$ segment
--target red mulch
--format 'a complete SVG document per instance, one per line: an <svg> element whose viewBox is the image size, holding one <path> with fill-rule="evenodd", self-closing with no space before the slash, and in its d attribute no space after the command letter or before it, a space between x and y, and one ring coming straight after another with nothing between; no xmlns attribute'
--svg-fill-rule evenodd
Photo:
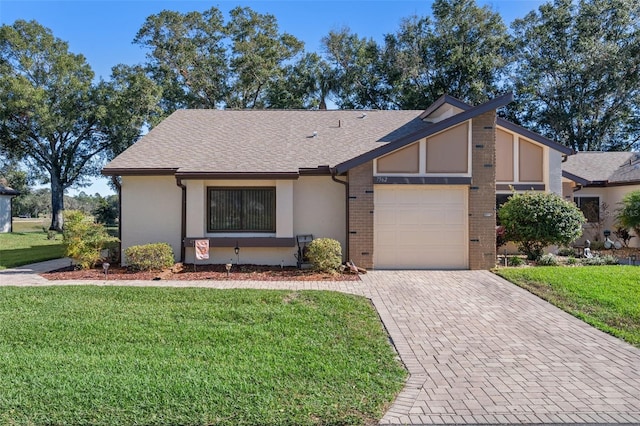
<svg viewBox="0 0 640 426"><path fill-rule="evenodd" d="M360 276L353 274L340 274L334 275L316 272L308 269L300 269L293 267L286 267L251 265L234 265L227 276L225 265L197 265L195 269L193 265L185 265L177 264L169 270L150 272L133 272L118 266L111 266L108 271L107 280L240 280L275 281L358 281ZM105 280L105 275L102 266L87 270L77 270L72 267L67 267L39 275L49 280Z"/></svg>

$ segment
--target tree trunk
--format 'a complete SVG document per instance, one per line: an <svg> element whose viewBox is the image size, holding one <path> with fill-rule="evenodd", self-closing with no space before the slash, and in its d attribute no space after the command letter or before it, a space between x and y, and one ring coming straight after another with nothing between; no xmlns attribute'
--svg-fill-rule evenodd
<svg viewBox="0 0 640 426"><path fill-rule="evenodd" d="M63 229L63 225L64 221L63 217L64 205L64 189L58 177L51 175L51 204L52 210L51 221L52 219L51 225L49 229L61 232Z"/></svg>

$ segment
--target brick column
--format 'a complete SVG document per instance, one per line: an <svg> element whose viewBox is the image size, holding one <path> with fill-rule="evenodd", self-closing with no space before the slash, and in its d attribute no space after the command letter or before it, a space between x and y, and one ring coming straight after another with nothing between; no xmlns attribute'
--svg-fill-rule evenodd
<svg viewBox="0 0 640 426"><path fill-rule="evenodd" d="M358 266L366 268L373 268L373 231L374 227L373 218L374 205L373 190L373 161L369 162L349 170L348 174L349 188L349 228L348 232L349 244L349 253L350 259Z"/></svg>
<svg viewBox="0 0 640 426"><path fill-rule="evenodd" d="M493 268L496 262L495 229L496 223L495 200L496 196L495 175L496 151L495 145L496 133L496 111L491 111L472 119L472 181L469 193L469 266L472 270Z"/></svg>

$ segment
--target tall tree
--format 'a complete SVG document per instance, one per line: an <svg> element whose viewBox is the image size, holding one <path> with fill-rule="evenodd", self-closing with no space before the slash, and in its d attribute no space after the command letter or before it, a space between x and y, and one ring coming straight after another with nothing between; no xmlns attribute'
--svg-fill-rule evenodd
<svg viewBox="0 0 640 426"><path fill-rule="evenodd" d="M35 168L46 171L50 180L51 190L52 216L51 229L61 230L63 223L62 215L64 190L74 184L81 183L85 175L97 172L98 164L95 156L107 148L108 142L100 133L98 123L105 113L104 103L100 88L92 83L94 74L83 56L70 53L66 43L54 37L50 31L34 21L28 22L19 19L12 26L4 25L0 28L0 59L5 69L0 76L0 135L6 150Z"/></svg>
<svg viewBox="0 0 640 426"><path fill-rule="evenodd" d="M285 64L303 50L304 43L288 33L279 33L276 18L269 14L260 14L248 8L236 7L230 13L231 18L225 29L231 41L230 67L232 72L231 90L226 102L226 107L239 108L270 107L265 101L265 93L272 84L282 75Z"/></svg>
<svg viewBox="0 0 640 426"><path fill-rule="evenodd" d="M382 67L380 46L372 39L362 38L347 28L336 31L332 31L321 40L328 61L332 67L332 76L337 105L344 109L358 108L393 109L395 105L390 98L390 88Z"/></svg>
<svg viewBox="0 0 640 426"><path fill-rule="evenodd" d="M223 17L220 11L214 7L202 13L198 12L182 13L164 10L158 14L149 16L134 38L133 42L149 49L147 66L152 79L161 86L164 92L162 108L169 113L178 108L215 108L224 102L228 94L229 60L225 42L226 37Z"/></svg>
<svg viewBox="0 0 640 426"><path fill-rule="evenodd" d="M416 16L404 19L397 34L386 35L384 54L389 83L394 89L394 98L398 107L404 109L423 108L445 93L472 104L480 103L496 95L501 89L501 83L510 60L512 43L501 17L487 6L479 7L474 0L436 0L432 7L433 18Z"/></svg>
<svg viewBox="0 0 640 426"><path fill-rule="evenodd" d="M73 186L81 186L87 182L87 177L98 174L104 159L120 152L135 141L153 116L158 114L157 105L160 91L139 68L122 66L114 68L111 82L94 83L94 74L83 56L68 52L68 44L53 36L50 30L33 21L18 20L12 26L4 25L0 28L0 137L3 143L1 151L25 163L38 174L45 175L51 187L52 229L61 230L63 226L64 191Z"/></svg>
<svg viewBox="0 0 640 426"><path fill-rule="evenodd" d="M578 151L603 150L626 150L640 148L640 9L637 0L556 0L541 6L513 24L518 46L517 62L513 78L516 94L516 107L510 111L512 117L527 126Z"/></svg>
<svg viewBox="0 0 640 426"><path fill-rule="evenodd" d="M166 114L178 108L238 108L271 107L267 94L283 75L284 69L303 49L303 43L288 33L280 33L275 16L268 14L260 14L248 8L236 8L231 11L229 21L225 23L223 16L217 8L213 7L203 13L197 12L183 13L168 11L149 16L133 41L149 49L147 67L150 77L163 89L162 107Z"/></svg>

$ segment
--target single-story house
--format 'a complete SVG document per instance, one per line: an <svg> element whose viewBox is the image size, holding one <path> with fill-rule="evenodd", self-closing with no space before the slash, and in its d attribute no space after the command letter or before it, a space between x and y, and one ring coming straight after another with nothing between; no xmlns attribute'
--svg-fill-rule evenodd
<svg viewBox="0 0 640 426"><path fill-rule="evenodd" d="M19 192L7 186L0 183L0 233L5 233L12 232L12 198L21 194Z"/></svg>
<svg viewBox="0 0 640 426"><path fill-rule="evenodd" d="M629 192L640 190L640 152L579 152L569 157L566 162L562 164L563 186L563 195L565 199L572 200L580 207L588 221L582 240L587 239L603 241L605 236L600 234L605 230L614 231L616 227L615 223L618 209L623 198ZM640 247L640 237L630 239L630 246ZM598 223L602 218L602 224Z"/></svg>
<svg viewBox="0 0 640 426"><path fill-rule="evenodd" d="M240 248L239 263L296 265L297 236L329 237L341 242L344 259L366 268L389 269L487 269L495 266L496 201L517 189L562 193L561 162L572 150L496 116L496 110L512 101L511 93L473 107L446 95L425 110L177 110L104 168L103 175L121 177L121 248L152 242L169 242L178 261L195 262L194 240L209 241L209 263L236 263L235 247Z"/></svg>

